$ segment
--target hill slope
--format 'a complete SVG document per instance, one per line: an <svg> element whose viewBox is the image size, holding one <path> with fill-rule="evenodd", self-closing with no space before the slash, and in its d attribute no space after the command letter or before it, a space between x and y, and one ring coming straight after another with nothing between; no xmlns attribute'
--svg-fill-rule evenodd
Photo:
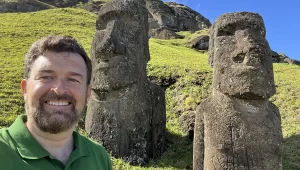
<svg viewBox="0 0 300 170"><path fill-rule="evenodd" d="M186 134L182 133L182 129L179 125L179 116L193 112L198 104L209 95L212 69L208 66L207 56L206 52L201 53L186 47L185 43L196 34L204 34L208 32L203 31L192 34L188 32L181 32L180 35L186 35L187 38L182 40L164 40L150 39L150 47L151 59L148 64L148 74L151 79L166 88L167 114L168 146L167 150L160 159L151 161L146 167L131 166L118 159L113 159L114 169L121 169L191 169L192 165L192 143L188 138ZM95 29L95 15L86 11L77 9L52 9L33 13L15 14L0 14L0 81L0 126L9 126L18 114L24 114L24 104L20 89L19 83L23 77L23 71L24 67L23 62L25 53L31 44L37 39L43 36L51 34L66 34L71 35L78 39L87 51L89 51ZM300 77L295 75L300 75L300 67L283 64L274 64L275 79L277 87L277 94L270 99L279 107L281 113L284 138L284 152L283 161L285 170L300 169L300 102Z"/></svg>

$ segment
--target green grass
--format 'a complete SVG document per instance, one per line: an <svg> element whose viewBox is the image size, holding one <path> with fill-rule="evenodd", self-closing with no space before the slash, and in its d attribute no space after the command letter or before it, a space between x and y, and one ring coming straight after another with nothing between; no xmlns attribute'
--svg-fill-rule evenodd
<svg viewBox="0 0 300 170"><path fill-rule="evenodd" d="M158 170L164 169L168 170L183 169L191 169L192 165L192 143L179 125L179 117L183 115L192 113L200 102L210 94L210 87L212 76L212 70L208 65L208 56L206 52L202 53L192 49L188 48L187 43L197 36L203 34L207 34L207 30L192 33L188 32L180 32L179 35L185 35L186 39L164 40L150 39L150 49L151 59L148 64L148 75L156 78L158 83L162 82L169 79L175 79L176 83L171 85L166 90L167 112L167 140L168 145L167 150L159 159L151 160L149 164L143 167L137 166L132 166L119 159L113 158L113 165L115 169ZM23 62L25 53L33 42L43 36L51 34L66 34L71 35L78 39L87 51L90 51L90 47L95 30L95 23L96 15L79 9L54 9L31 13L19 14L15 13L9 14L0 14L0 91L0 127L8 127L18 115L24 113L24 104L19 84L23 77L23 71L24 67ZM299 146L300 140L300 76L300 67L283 64L274 64L275 80L277 87L277 94L270 99L279 107L281 113L284 141L283 170L300 169L300 150Z"/></svg>
<svg viewBox="0 0 300 170"><path fill-rule="evenodd" d="M23 100L20 89L20 82L23 77L23 67L24 55L32 43L43 36L51 34L68 34L73 36L80 41L87 51L89 51L92 39L95 29L95 23L96 15L83 10L67 9L54 9L50 10L46 10L38 12L28 13L20 14L22 13L0 14L0 28L1 26L0 35L1 42L0 53L0 90L1 88L0 97L0 125L5 126L10 125L17 115L24 112L23 104Z"/></svg>
<svg viewBox="0 0 300 170"><path fill-rule="evenodd" d="M161 77L166 77L184 76L188 74L192 74L195 72L206 72L211 70L207 63L208 58L207 57L207 53L200 53L194 50L185 47L172 42L174 41L166 40L150 39L150 49L151 59L148 63L148 71L149 75L153 75ZM159 67L159 69L156 68Z"/></svg>
<svg viewBox="0 0 300 170"><path fill-rule="evenodd" d="M293 170L300 169L300 79L298 75L300 75L300 66L293 66L286 64L274 64L275 81L277 88L277 93L271 99L279 108L281 114L283 131L284 141L284 146L283 165L284 169Z"/></svg>

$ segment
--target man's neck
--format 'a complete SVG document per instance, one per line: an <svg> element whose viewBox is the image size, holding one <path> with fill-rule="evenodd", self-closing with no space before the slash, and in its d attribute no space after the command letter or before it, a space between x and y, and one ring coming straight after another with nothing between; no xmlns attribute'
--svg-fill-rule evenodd
<svg viewBox="0 0 300 170"><path fill-rule="evenodd" d="M48 151L51 155L65 164L69 158L70 155L73 149L74 143L72 133L73 135L73 128L68 130L67 131L56 134L52 134L41 131L40 129L35 126L33 122L28 122L31 120L28 120L25 124L28 129L32 135L44 149Z"/></svg>

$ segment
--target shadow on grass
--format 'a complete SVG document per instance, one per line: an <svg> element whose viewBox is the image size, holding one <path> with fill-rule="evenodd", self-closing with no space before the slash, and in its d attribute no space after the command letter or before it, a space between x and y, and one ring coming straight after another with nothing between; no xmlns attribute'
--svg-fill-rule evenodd
<svg viewBox="0 0 300 170"><path fill-rule="evenodd" d="M191 170L192 168L193 147L193 142L187 137L189 136L183 136L175 134L173 134L167 131L167 146L166 150L161 157L153 160L151 160L150 164L149 164L144 167L151 168L167 168L174 169L187 170Z"/></svg>
<svg viewBox="0 0 300 170"><path fill-rule="evenodd" d="M167 148L163 155L159 158L151 161L149 164L144 167L151 168L165 168L185 170L191 170L192 168L193 143L187 136L182 136L174 134L167 132ZM300 134L296 134L286 138L284 138L283 147L283 170L300 170Z"/></svg>
<svg viewBox="0 0 300 170"><path fill-rule="evenodd" d="M283 170L300 170L300 134L296 134L286 138L284 138L283 151Z"/></svg>

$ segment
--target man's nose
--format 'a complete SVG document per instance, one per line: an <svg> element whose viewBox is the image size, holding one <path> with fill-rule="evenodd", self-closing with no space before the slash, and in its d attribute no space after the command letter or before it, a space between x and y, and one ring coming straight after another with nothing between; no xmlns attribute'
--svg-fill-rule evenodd
<svg viewBox="0 0 300 170"><path fill-rule="evenodd" d="M52 89L57 95L62 95L68 92L68 86L65 80L63 79L57 79L57 82L56 80L53 86Z"/></svg>

